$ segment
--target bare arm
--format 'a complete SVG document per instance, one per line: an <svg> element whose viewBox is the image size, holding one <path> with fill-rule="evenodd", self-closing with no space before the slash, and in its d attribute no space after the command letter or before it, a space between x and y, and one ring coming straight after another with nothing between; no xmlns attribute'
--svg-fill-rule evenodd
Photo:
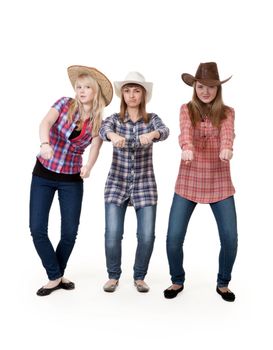
<svg viewBox="0 0 273 350"><path fill-rule="evenodd" d="M101 146L103 141L102 140L99 136L97 136L93 138L90 148L88 159L86 165L85 165L81 168L81 172L80 175L82 178L86 178L90 176L90 173L98 157Z"/></svg>
<svg viewBox="0 0 273 350"><path fill-rule="evenodd" d="M40 152L41 156L45 159L50 159L53 155L53 150L50 144L49 132L52 126L56 121L58 119L59 113L55 108L51 108L46 115L42 120L39 127L39 133L41 145L41 150Z"/></svg>

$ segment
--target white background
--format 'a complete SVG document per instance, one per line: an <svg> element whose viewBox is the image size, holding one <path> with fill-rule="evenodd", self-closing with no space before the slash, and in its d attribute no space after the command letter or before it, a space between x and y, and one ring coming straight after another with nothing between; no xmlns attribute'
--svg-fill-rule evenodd
<svg viewBox="0 0 273 350"><path fill-rule="evenodd" d="M272 315L272 171L270 167L272 159L272 50L272 12L269 8L270 1L184 1L180 0L156 1L89 1L10 1L0 4L1 66L1 228L0 258L1 278L0 318L2 322L0 343L1 349L27 348L31 349L115 349L182 348L191 349L272 348L271 324L267 317ZM107 279L104 254L104 214L103 191L111 160L112 148L110 144L104 144L91 176L85 183L85 191L79 236L67 269L67 276L77 283L75 291L59 291L46 298L38 298L35 291L46 282L46 276L32 243L28 227L28 207L31 173L39 147L38 127L40 121L54 101L62 96L74 96L66 71L67 66L75 64L94 66L106 74L111 81L122 80L129 71L137 70L154 83L153 97L147 108L149 112L156 112L170 128L170 137L164 142L154 145L154 163L159 193L155 247L146 281L152 287L149 294L138 294L132 285L132 270L136 243L135 234L136 221L133 209L129 208L126 217L123 245L123 273L117 293L105 294L101 287ZM221 80L233 75L232 79L222 87L225 103L234 107L236 112L236 138L234 146L234 157L231 163L238 217L239 249L230 286L237 296L236 303L225 303L215 292L219 243L215 221L208 205L198 205L190 223L185 245L186 284L183 293L173 300L164 300L162 292L170 283L165 247L168 216L180 160L178 119L180 105L191 99L192 89L183 83L179 75L184 72L194 74L200 62L217 61ZM49 227L52 240L56 243L59 236L59 210L57 199L52 208ZM106 116L118 110L119 100L116 96L104 112Z"/></svg>

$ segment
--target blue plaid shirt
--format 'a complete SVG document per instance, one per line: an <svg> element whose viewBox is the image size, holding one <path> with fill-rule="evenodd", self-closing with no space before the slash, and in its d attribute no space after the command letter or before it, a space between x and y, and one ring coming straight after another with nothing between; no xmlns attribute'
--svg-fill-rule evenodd
<svg viewBox="0 0 273 350"><path fill-rule="evenodd" d="M149 114L150 120L146 125L142 119L134 123L127 115L123 123L117 113L110 116L103 121L102 126L99 133L101 138L105 141L110 141L107 137L107 132L114 132L126 139L125 147L121 148L113 147L113 155L111 167L107 179L105 187L105 202L109 203L113 203L117 205L122 205L125 201L129 199L129 205L133 205L136 209L147 206L155 205L157 202L157 188L153 168L152 154L153 144L145 145L141 145L139 139L140 135L154 131L160 132L160 138L153 141L155 142L165 140L169 134L169 130L157 115L153 113Z"/></svg>

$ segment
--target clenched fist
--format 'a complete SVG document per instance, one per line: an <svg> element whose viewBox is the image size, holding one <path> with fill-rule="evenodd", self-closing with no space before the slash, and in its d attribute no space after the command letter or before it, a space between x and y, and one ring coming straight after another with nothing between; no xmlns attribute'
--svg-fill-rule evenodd
<svg viewBox="0 0 273 350"><path fill-rule="evenodd" d="M192 161L193 159L193 151L189 150L182 150L182 160L186 162L187 163Z"/></svg>
<svg viewBox="0 0 273 350"><path fill-rule="evenodd" d="M220 159L225 162L230 161L233 155L233 154L232 150L228 149L224 149L220 152L219 157Z"/></svg>

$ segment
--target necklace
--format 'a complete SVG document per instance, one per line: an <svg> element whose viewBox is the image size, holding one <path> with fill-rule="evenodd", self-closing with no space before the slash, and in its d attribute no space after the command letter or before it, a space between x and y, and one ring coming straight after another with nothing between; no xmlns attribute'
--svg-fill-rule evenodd
<svg viewBox="0 0 273 350"><path fill-rule="evenodd" d="M82 121L88 120L87 119L91 120L93 119L91 111L87 112L86 113L83 109L83 113L82 111L80 118Z"/></svg>
<svg viewBox="0 0 273 350"><path fill-rule="evenodd" d="M211 111L212 105L210 104L201 104L203 105L196 104L197 108L199 111L202 121L203 121L208 117L209 117Z"/></svg>

